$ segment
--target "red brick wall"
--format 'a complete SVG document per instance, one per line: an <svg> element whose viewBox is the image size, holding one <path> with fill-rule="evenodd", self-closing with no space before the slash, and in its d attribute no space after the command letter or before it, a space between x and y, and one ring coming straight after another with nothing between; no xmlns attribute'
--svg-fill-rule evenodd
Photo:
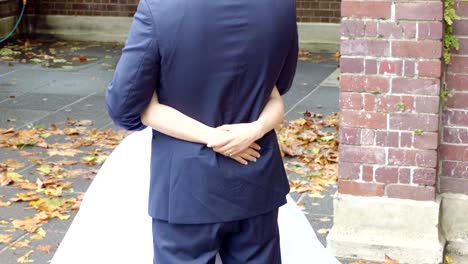
<svg viewBox="0 0 468 264"><path fill-rule="evenodd" d="M347 1L342 1L341 48L340 109L341 122L340 129L340 157L338 191L343 194L349 194L361 196L385 196L395 198L422 200L433 200L435 196L439 121L439 113L442 40L442 1L403 2L399 0L389 1ZM392 15L392 4L395 10Z"/></svg>
<svg viewBox="0 0 468 264"><path fill-rule="evenodd" d="M35 1L29 1L28 6L28 13L31 14L56 15L73 15L96 16L133 16L136 10L139 0L37 0Z"/></svg>
<svg viewBox="0 0 468 264"><path fill-rule="evenodd" d="M140 0L38 0L29 2L28 13L33 14L64 15L80 15L103 16L133 16L137 4ZM340 4L341 0L297 0L298 22L325 22L340 23Z"/></svg>
<svg viewBox="0 0 468 264"><path fill-rule="evenodd" d="M296 0L297 10L298 22L316 22L339 23L340 21L340 8L341 0Z"/></svg>
<svg viewBox="0 0 468 264"><path fill-rule="evenodd" d="M460 47L459 51L454 51L452 61L447 70L446 81L446 88L453 94L444 105L442 119L443 125L440 150L439 149L440 162L439 160L440 192L451 192L468 194L468 3L464 1L456 1L457 13L463 18L455 22L454 30L460 41Z"/></svg>
<svg viewBox="0 0 468 264"><path fill-rule="evenodd" d="M2 18L12 16L19 15L19 1L17 0L0 0L0 18Z"/></svg>

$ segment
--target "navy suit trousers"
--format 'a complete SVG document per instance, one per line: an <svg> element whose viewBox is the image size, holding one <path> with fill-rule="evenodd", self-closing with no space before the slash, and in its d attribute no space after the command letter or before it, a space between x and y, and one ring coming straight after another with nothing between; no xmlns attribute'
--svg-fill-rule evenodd
<svg viewBox="0 0 468 264"><path fill-rule="evenodd" d="M265 214L260 215L245 219L227 222L208 224L171 224L164 220L153 218L154 264L214 264L215 260L216 254L219 253L224 264L281 264L280 241L277 217L278 219L278 208Z"/></svg>

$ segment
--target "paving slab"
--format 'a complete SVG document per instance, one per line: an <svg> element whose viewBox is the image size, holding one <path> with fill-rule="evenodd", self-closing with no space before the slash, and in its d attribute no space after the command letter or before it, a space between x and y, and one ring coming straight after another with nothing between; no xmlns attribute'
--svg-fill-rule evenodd
<svg viewBox="0 0 468 264"><path fill-rule="evenodd" d="M326 65L314 64L307 62L299 62L295 78L293 84L291 88L283 97L286 109L292 108L297 102L301 100L313 91L318 88L319 84L326 80L327 77L336 70L336 65Z"/></svg>
<svg viewBox="0 0 468 264"><path fill-rule="evenodd" d="M326 246L326 238L329 232L333 225L333 216L327 216L315 215L307 213L306 214L307 218L311 224L319 241L323 244L322 245Z"/></svg>
<svg viewBox="0 0 468 264"><path fill-rule="evenodd" d="M330 115L334 113L339 111L339 87L318 87L313 90L306 96L296 103L293 108L289 109L286 113L286 119L291 120L302 118L304 113L307 111L316 113L320 113L324 115Z"/></svg>
<svg viewBox="0 0 468 264"><path fill-rule="evenodd" d="M0 127L4 128L13 127L23 127L31 123L36 120L43 118L51 113L47 111L30 110L22 109L14 109L4 108L0 107Z"/></svg>
<svg viewBox="0 0 468 264"><path fill-rule="evenodd" d="M32 125L54 124L61 128L63 128L67 122L67 117L76 120L91 120L93 121L92 125L88 126L90 128L102 128L108 125L112 121L106 112L99 112L75 111L58 111L60 112L53 113L35 121Z"/></svg>
<svg viewBox="0 0 468 264"><path fill-rule="evenodd" d="M24 93L20 92L12 91L10 92L0 92L0 103L7 100L14 98Z"/></svg>
<svg viewBox="0 0 468 264"><path fill-rule="evenodd" d="M35 92L44 93L50 93L68 95L77 95L84 96L93 93L102 93L106 91L108 83L107 79L105 79L101 76L97 76L92 74L87 74L72 72L68 73L61 73L64 75L62 78L48 82L41 86L35 89Z"/></svg>
<svg viewBox="0 0 468 264"><path fill-rule="evenodd" d="M17 109L27 110L44 111L53 112L58 110L76 101L81 98L81 96L75 95L66 95L51 93L26 93L15 98L4 101L0 104L0 108Z"/></svg>
<svg viewBox="0 0 468 264"><path fill-rule="evenodd" d="M63 232L59 232L45 228L44 230L46 233L47 240L35 240L31 239L31 234L26 234L15 242L22 243L26 242L28 246L20 248L15 249L7 248L3 250L1 259L3 264L17 264L19 258L31 250L35 251L29 256L29 260L32 260L32 263L45 264L50 262L53 256L53 254L57 249L60 243L63 238L64 234ZM45 248L50 247L50 252L44 251ZM39 250L38 248L42 248L44 250Z"/></svg>

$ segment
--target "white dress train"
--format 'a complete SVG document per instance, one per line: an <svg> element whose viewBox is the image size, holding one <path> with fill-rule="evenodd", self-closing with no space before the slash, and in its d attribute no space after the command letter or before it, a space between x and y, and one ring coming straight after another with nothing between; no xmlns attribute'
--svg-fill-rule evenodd
<svg viewBox="0 0 468 264"><path fill-rule="evenodd" d="M142 131L133 133L122 141L105 161L85 195L80 210L77 214L52 260L52 264L101 264L105 263L120 264L152 264L153 254L151 219L147 213L150 155L151 127ZM340 262L334 257L321 245L307 219L288 194L288 203L280 208L278 221L281 241L282 264L291 264L312 263L317 264L339 264ZM218 256L216 264L222 263Z"/></svg>

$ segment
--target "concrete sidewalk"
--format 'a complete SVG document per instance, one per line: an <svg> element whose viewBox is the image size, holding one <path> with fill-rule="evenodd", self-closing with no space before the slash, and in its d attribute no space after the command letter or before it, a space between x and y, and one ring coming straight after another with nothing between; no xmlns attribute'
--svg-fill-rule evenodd
<svg viewBox="0 0 468 264"><path fill-rule="evenodd" d="M108 116L104 104L106 87L113 75L113 69L118 59L121 47L102 45L80 51L83 55L97 59L95 61L71 68L47 68L37 64L8 63L0 61L0 128L14 127L19 129L37 125L48 127L52 124L64 128L68 117L78 120L88 119L94 121L90 127L99 129L116 128ZM306 110L327 115L338 111L338 99L337 62L331 59L327 62L317 64L305 61L299 63L293 88L284 97L287 112L286 119L291 120L300 118ZM17 258L31 249L35 249L38 244L54 246L49 253L36 250L31 256L35 263L49 263L55 249L62 239L72 220L62 221L54 219L43 227L47 232L47 236L41 241L31 241L30 247L13 250L4 244L0 244L0 263L5 264L17 263ZM304 205L306 215L315 230L331 228L333 221L332 195L336 192L336 186L330 186L323 194L325 198L313 198L307 195L292 194L293 198ZM9 207L0 207L0 221L12 218L23 218L34 213L30 210L25 210L24 206L15 203ZM0 153L0 161L7 159L16 159L28 164L29 160L3 148ZM73 183L74 192L85 192L91 181L77 177ZM0 192L7 199L15 195L17 191L9 187L0 187ZM23 241L29 239L30 234L22 231L15 231L14 240ZM16 172L26 175L33 170L32 166L27 166ZM317 234L322 243L325 243L326 234ZM296 179L302 176L290 172L290 179ZM5 228L0 226L0 235ZM331 221L322 221L328 217ZM328 53L322 56L333 56ZM51 158L44 154L45 159Z"/></svg>

